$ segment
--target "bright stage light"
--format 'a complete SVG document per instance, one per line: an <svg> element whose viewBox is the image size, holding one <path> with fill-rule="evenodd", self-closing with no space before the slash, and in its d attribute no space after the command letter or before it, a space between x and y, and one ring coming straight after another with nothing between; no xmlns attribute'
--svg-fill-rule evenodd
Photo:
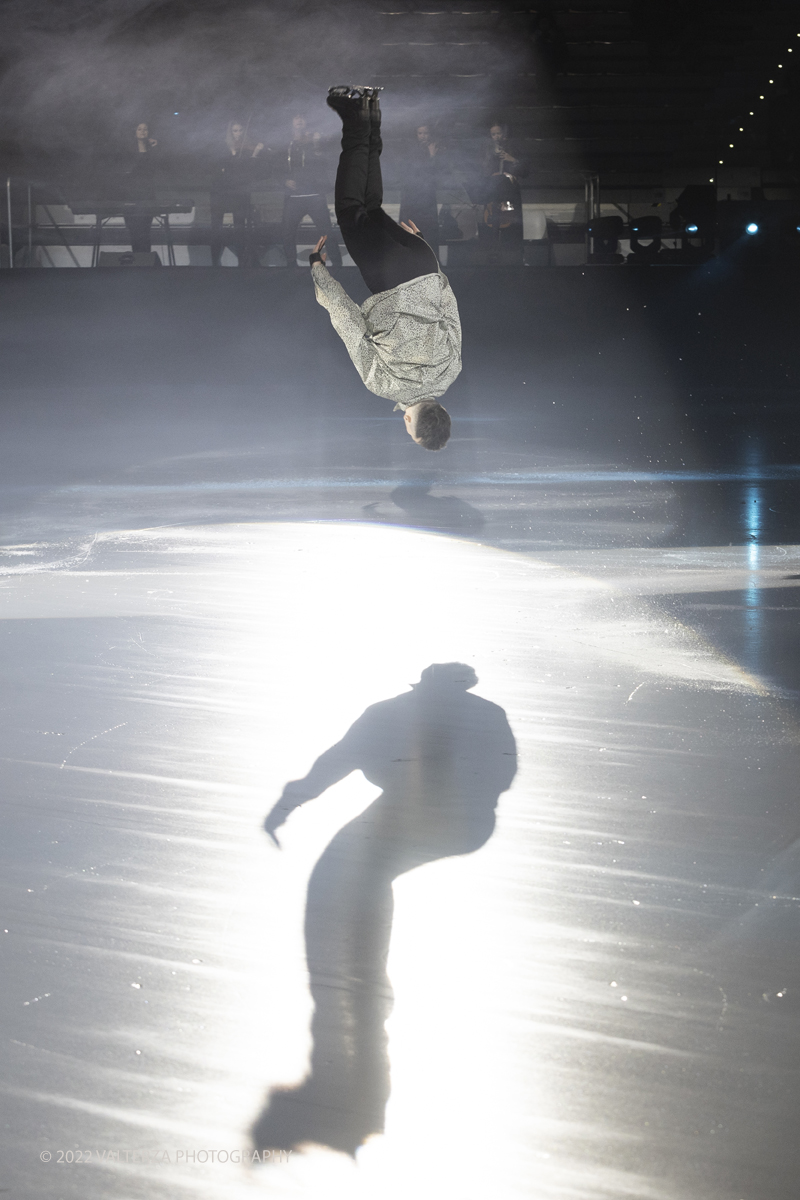
<svg viewBox="0 0 800 1200"><path fill-rule="evenodd" d="M680 253L689 261L695 261L713 256L717 221L717 190L711 179L708 184L698 185L687 185L676 200L674 211L670 214L669 223L681 239Z"/></svg>
<svg viewBox="0 0 800 1200"><path fill-rule="evenodd" d="M750 222L746 227L746 232L751 235L758 233L759 229L759 225L754 222Z"/></svg>

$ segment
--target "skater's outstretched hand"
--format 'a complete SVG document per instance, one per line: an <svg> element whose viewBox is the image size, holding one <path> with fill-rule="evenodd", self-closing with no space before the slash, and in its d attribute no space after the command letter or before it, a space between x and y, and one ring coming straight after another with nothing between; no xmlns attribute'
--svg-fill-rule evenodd
<svg viewBox="0 0 800 1200"><path fill-rule="evenodd" d="M280 848L280 843L276 835L276 830L284 824L290 811L286 808L278 801L270 812L265 820L264 825L265 830L276 847Z"/></svg>
<svg viewBox="0 0 800 1200"><path fill-rule="evenodd" d="M309 258L310 265L312 266L317 262L321 262L324 266L326 263L326 254L323 248L327 239L327 235L323 235L319 240Z"/></svg>
<svg viewBox="0 0 800 1200"><path fill-rule="evenodd" d="M422 233L413 221L409 220L408 222L400 222L401 227L408 232L422 237Z"/></svg>
<svg viewBox="0 0 800 1200"><path fill-rule="evenodd" d="M276 836L276 830L280 828L295 809L312 797L309 792L309 788L300 780L287 782L281 796L271 809L265 820L264 825L265 830L276 847L280 848L280 844Z"/></svg>

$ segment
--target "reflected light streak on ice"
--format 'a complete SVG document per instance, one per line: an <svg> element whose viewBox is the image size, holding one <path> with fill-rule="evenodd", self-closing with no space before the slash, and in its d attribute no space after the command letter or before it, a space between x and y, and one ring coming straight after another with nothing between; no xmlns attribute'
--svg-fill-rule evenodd
<svg viewBox="0 0 800 1200"><path fill-rule="evenodd" d="M751 573L745 595L746 642L748 653L748 661L752 664L759 664L763 623L762 596L758 575L761 565L761 541L764 518L764 506L766 502L763 485L756 483L746 486L743 490L742 523L747 553L748 568Z"/></svg>
<svg viewBox="0 0 800 1200"><path fill-rule="evenodd" d="M5 616L153 617L144 641L157 647L130 676L131 698L144 714L161 708L176 727L171 739L195 768L175 791L169 749L154 742L126 755L131 771L161 776L162 821L134 802L139 837L152 837L148 900L140 919L169 927L169 917L151 908L181 902L180 921L190 920L190 943L209 948L171 1009L185 1005L201 1026L166 1068L191 1094L181 1105L180 1125L220 1144L240 1145L270 1086L299 1082L307 1064L309 1006L301 948L304 891L312 866L336 830L372 802L377 790L356 774L295 813L281 834L282 853L268 846L259 824L286 781L301 776L371 703L405 692L430 662L465 661L478 672L476 693L504 707L518 742L521 772L500 803L498 831L476 854L429 864L398 880L390 971L397 1002L389 1022L392 1083L385 1134L358 1152L359 1169L328 1151L313 1151L267 1177L270 1196L395 1198L457 1196L459 1200L569 1194L551 1173L567 1097L560 1092L551 1026L569 1021L576 966L587 952L581 928L554 929L538 912L530 883L558 895L566 890L558 862L562 837L539 829L540 818L560 823L549 797L585 783L568 779L570 755L608 736L608 697L625 698L644 675L701 687L756 693L757 683L682 630L631 601L624 609L603 583L491 548L407 530L355 525L277 524L159 530L103 536L83 569L13 577L3 593ZM108 1139L124 1143L126 1104L163 1144L174 1143L174 1102L120 1079L112 1090L124 1101L108 1108ZM235 1198L261 1188L261 1175L232 1169L174 1177L172 1191ZM153 1079L158 1078L166 1038L157 1025L123 1033L147 1049ZM59 780L94 766L100 740L72 754ZM126 773L122 770L104 803L123 803ZM583 1178L582 1196L607 1195L600 1181L595 1192ZM601 1138L599 1112L586 1143ZM95 1101L94 1090L61 1103ZM195 805L197 820L180 816ZM191 875L199 858L203 880Z"/></svg>

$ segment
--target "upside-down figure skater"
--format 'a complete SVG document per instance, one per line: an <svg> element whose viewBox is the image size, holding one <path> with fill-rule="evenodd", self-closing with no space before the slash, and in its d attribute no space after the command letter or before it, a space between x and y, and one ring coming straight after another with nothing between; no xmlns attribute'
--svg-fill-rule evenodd
<svg viewBox="0 0 800 1200"><path fill-rule="evenodd" d="M436 398L442 396L461 371L461 331L456 299L433 251L412 221L398 225L382 209L380 88L346 86L331 88L326 102L343 118L342 146L335 186L335 210L343 240L372 295L360 308L327 270L323 236L309 258L318 301L327 311L367 389L395 402L395 410L402 410L408 433L416 443L429 450L442 449L450 435L450 416Z"/></svg>

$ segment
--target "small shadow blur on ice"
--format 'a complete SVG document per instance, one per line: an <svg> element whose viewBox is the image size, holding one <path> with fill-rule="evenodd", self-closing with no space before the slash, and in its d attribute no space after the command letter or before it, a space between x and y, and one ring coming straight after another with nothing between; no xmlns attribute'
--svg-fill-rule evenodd
<svg viewBox="0 0 800 1200"><path fill-rule="evenodd" d="M456 496L435 496L430 493L434 482L421 480L417 482L401 484L394 488L389 498L395 507L391 509L382 502L377 502L364 506L364 512L372 519L381 522L465 534L475 534L485 526L485 518L478 509Z"/></svg>

